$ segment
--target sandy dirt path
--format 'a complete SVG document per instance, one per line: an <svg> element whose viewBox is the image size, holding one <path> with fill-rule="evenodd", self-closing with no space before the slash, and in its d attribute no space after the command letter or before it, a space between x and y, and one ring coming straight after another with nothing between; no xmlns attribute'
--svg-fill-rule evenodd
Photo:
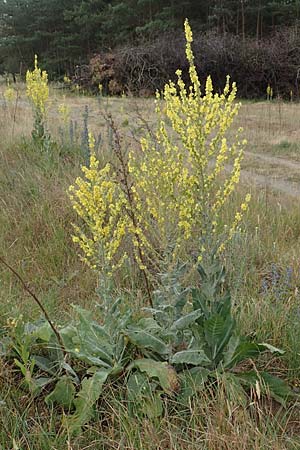
<svg viewBox="0 0 300 450"><path fill-rule="evenodd" d="M291 160L286 158L277 157L255 152L245 151L245 160L250 157L256 164L260 161L263 168L266 173L264 175L257 173L257 168L247 168L242 170L241 178L242 182L278 191L292 197L300 198L300 163ZM295 181L289 181L289 175L294 175ZM275 168L276 175L271 175ZM270 169L268 174L268 168Z"/></svg>

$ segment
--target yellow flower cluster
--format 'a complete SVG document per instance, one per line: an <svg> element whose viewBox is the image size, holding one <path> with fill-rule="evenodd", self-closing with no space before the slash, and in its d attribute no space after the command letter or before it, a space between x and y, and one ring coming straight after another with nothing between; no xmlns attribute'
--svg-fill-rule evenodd
<svg viewBox="0 0 300 450"><path fill-rule="evenodd" d="M4 92L4 96L5 100L9 103L14 101L16 99L17 95L16 91L10 86L8 84L8 86Z"/></svg>
<svg viewBox="0 0 300 450"><path fill-rule="evenodd" d="M236 100L236 86L228 77L223 92L219 94L214 92L211 78L207 77L204 93L202 93L192 50L192 32L187 20L185 24L186 54L189 64L190 85L184 84L181 71L177 70L177 82L168 82L162 94L156 94L156 109L158 125L154 136L150 133L141 139L141 152L130 151L128 162L128 175L131 179L129 192L122 186L115 170L108 164L101 170L94 153L93 136L89 137L91 154L90 168L83 168L85 179L77 178L76 187L69 188L74 208L85 223L85 231L76 227L77 234L74 240L78 242L85 255L85 259L94 267L101 261L107 261L115 267L119 267L127 256L126 249L130 249L142 270L148 269L147 264L159 267L160 260L170 253L176 258L184 250L197 244L202 252L208 251L212 236L220 251L232 236L249 204L250 198L249 194L233 217L232 224L222 225L222 212L240 177L243 141L239 140L240 129L232 144L227 140L227 133L240 107Z"/></svg>
<svg viewBox="0 0 300 450"><path fill-rule="evenodd" d="M111 262L116 259L119 264L124 257L124 253L119 259L117 253L126 235L127 219L122 210L126 201L125 197L114 177L110 164L106 164L102 169L99 169L99 163L92 153L90 160L90 168L83 167L85 178L77 178L76 183L77 187L71 186L69 190L72 203L75 210L85 223L87 233L75 225L75 230L77 235L73 237L73 241L79 243L80 247L85 255L85 260L95 269L102 261L101 254L105 260Z"/></svg>
<svg viewBox="0 0 300 450"><path fill-rule="evenodd" d="M71 83L71 80L66 74L63 79L64 83L68 85Z"/></svg>
<svg viewBox="0 0 300 450"><path fill-rule="evenodd" d="M70 186L69 193L71 201L75 210L84 223L84 229L74 225L76 234L73 238L74 242L78 243L84 255L84 260L93 268L115 270L121 266L128 257L126 247L130 248L140 268L144 270L143 264L139 250L142 242L146 242L137 223L133 220L132 209L129 199L124 192L114 170L110 164L106 164L103 168L99 168L99 162L95 155L95 139L92 133L89 133L90 163L89 168L83 167L84 178L79 177L76 181L76 186Z"/></svg>
<svg viewBox="0 0 300 450"><path fill-rule="evenodd" d="M65 102L65 97L63 100L63 103L58 106L58 111L61 118L65 126L67 125L70 117L70 108Z"/></svg>
<svg viewBox="0 0 300 450"><path fill-rule="evenodd" d="M146 233L153 227L153 217L155 220L161 252L172 246L175 256L191 239L211 233L219 236L225 232L220 229L222 209L240 179L241 162L243 155L242 148L246 141L239 142L240 129L231 145L227 139L227 133L241 105L235 101L237 89L235 84L230 85L229 76L222 94L214 93L211 77L207 78L203 94L194 62L194 57L191 46L193 38L191 29L187 20L185 21L186 53L189 64L190 85L186 86L183 80L181 71L177 70L177 83L169 82L161 95L157 93L156 112L159 118L159 123L154 140L150 135L141 140L142 158L135 152L130 152L129 169L134 181L134 191L136 204L139 209L139 219ZM241 219L250 198L247 195L247 201L241 206L227 232L231 235Z"/></svg>
<svg viewBox="0 0 300 450"><path fill-rule="evenodd" d="M34 71L27 71L26 76L26 81L27 95L33 103L35 108L41 115L45 115L45 107L49 96L48 77L47 72L41 70L38 66L38 60L37 55L35 55L34 66Z"/></svg>

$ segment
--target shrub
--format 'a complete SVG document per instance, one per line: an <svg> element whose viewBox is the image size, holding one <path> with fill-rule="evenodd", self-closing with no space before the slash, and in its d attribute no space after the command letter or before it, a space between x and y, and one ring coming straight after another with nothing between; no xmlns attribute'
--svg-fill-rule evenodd
<svg viewBox="0 0 300 450"><path fill-rule="evenodd" d="M221 92L228 72L238 85L238 94L240 98L264 98L268 84L273 86L275 98L279 95L284 98L289 99L291 90L294 94L294 98L299 97L299 74L298 74L300 55L299 35L291 29L283 29L278 31L271 36L258 41L253 38L248 38L243 42L240 37L228 33L220 35L216 32L196 33L194 41L195 64L200 78L203 83L207 76L211 75L216 92ZM111 71L109 76L121 83L124 89L136 95L142 95L143 91L155 93L156 89L161 90L170 79L174 81L174 73L177 68L181 68L184 81L188 81L188 66L185 59L183 39L177 34L162 34L155 42L117 48L113 53L105 54L91 59L89 83L90 87L97 86L97 59L105 61L109 58Z"/></svg>

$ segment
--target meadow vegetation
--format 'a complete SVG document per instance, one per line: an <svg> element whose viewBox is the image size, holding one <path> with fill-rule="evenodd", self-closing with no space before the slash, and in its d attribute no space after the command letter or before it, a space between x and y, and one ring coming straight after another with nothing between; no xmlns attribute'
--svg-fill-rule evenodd
<svg viewBox="0 0 300 450"><path fill-rule="evenodd" d="M47 310L51 324L46 320L36 302L11 271L2 263L0 272L0 448L25 449L276 449L296 449L300 446L299 371L299 272L300 216L297 143L299 130L300 104L276 102L244 103L240 108L235 99L235 86L227 83L223 95L214 94L210 79L200 88L191 50L191 31L186 23L187 49L192 89L186 88L178 73L178 91L173 83L166 86L161 98L149 99L90 97L81 92L71 93L60 86L51 86L41 105L29 88L19 84L10 92L3 82L1 87L0 202L0 256L19 273ZM45 77L36 64L35 80L45 86ZM244 137L248 140L243 160L239 147L245 146Z"/></svg>

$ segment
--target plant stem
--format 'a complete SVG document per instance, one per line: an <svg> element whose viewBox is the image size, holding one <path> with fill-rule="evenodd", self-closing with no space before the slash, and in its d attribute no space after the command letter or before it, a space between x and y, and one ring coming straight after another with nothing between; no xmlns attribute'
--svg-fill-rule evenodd
<svg viewBox="0 0 300 450"><path fill-rule="evenodd" d="M117 130L114 122L110 114L106 119L113 132L115 140L115 153L120 163L121 167L120 171L122 176L122 183L124 187L126 196L128 200L129 206L128 214L135 230L137 229L137 220L134 211L134 207L131 189L130 188L128 169L128 165L124 160L124 156L121 148L121 144L119 134ZM140 270L144 279L147 294L150 306L153 308L153 303L150 286L150 283L145 269L140 268ZM134 235L138 244L137 249L139 258L144 267L145 265L145 261L144 256L141 249L142 245L141 240L139 235L136 231Z"/></svg>
<svg viewBox="0 0 300 450"><path fill-rule="evenodd" d="M66 355L66 350L64 344L60 335L58 331L54 325L50 317L45 308L34 292L30 289L21 276L18 272L5 261L3 257L0 256L0 261L4 266L10 270L21 283L26 292L32 297L42 312L45 318L49 324L55 335L63 353L65 357Z"/></svg>

